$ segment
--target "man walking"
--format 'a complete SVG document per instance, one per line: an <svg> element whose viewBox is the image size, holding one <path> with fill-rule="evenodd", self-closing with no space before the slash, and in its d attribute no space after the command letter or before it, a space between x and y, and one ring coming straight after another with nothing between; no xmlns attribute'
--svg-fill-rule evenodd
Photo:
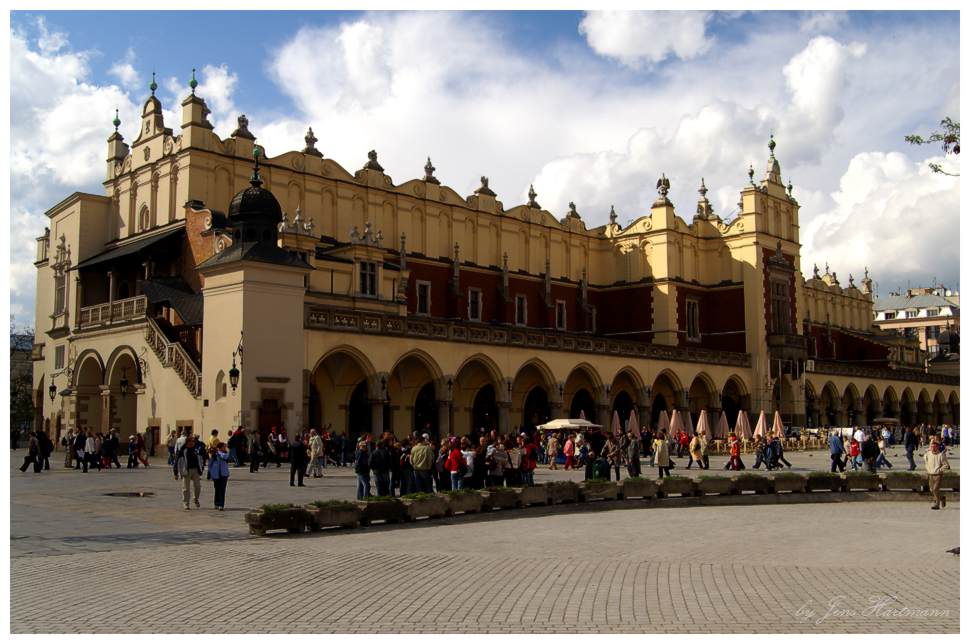
<svg viewBox="0 0 970 644"><path fill-rule="evenodd" d="M831 468L830 472L844 472L845 469L843 456L844 454L844 448L841 437L838 433L833 431L829 436L828 441L830 450Z"/></svg>
<svg viewBox="0 0 970 644"><path fill-rule="evenodd" d="M199 497L201 489L202 460L198 451L195 436L190 434L184 443L176 450L173 467L175 479L182 479L182 494L183 508L189 511L190 489L190 484L194 486L194 503L196 508L200 507Z"/></svg>
<svg viewBox="0 0 970 644"><path fill-rule="evenodd" d="M918 446L918 439L912 427L907 427L904 439L904 447L906 456L909 466L908 470L913 471L917 468L913 457L914 453Z"/></svg>
<svg viewBox="0 0 970 644"><path fill-rule="evenodd" d="M369 462L370 468L374 473L378 496L392 496L391 483L392 458L391 451L389 446L390 438L386 437L378 443L376 448L370 456Z"/></svg>
<svg viewBox="0 0 970 644"><path fill-rule="evenodd" d="M354 470L357 477L357 500L363 500L370 496L370 456L368 446L362 439L357 445L354 457Z"/></svg>
<svg viewBox="0 0 970 644"><path fill-rule="evenodd" d="M61 439L61 444L65 449L65 462L64 464L65 468L72 468L74 459L74 449L73 444L75 436L75 432L72 426L68 431L67 435Z"/></svg>
<svg viewBox="0 0 970 644"><path fill-rule="evenodd" d="M29 467L33 466L35 472L40 472L40 442L38 439L39 432L36 433L30 432L27 450L22 466L19 468L21 472L26 472Z"/></svg>
<svg viewBox="0 0 970 644"><path fill-rule="evenodd" d="M411 451L411 461L418 489L417 492L432 493L432 475L431 471L435 460L435 454L429 443L430 436L426 433L424 433L419 444L414 447Z"/></svg>
<svg viewBox="0 0 970 644"><path fill-rule="evenodd" d="M930 493L933 497L934 503L931 507L932 510L937 510L946 505L946 497L940 494L940 488L944 471L951 470L945 453L941 448L937 439L934 436L931 440L929 449L924 456L924 460L928 475L928 485Z"/></svg>

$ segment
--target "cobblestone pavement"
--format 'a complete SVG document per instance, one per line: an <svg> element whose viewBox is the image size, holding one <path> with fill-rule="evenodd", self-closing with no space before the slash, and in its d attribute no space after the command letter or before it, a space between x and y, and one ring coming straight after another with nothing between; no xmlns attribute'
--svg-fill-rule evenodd
<svg viewBox="0 0 970 644"><path fill-rule="evenodd" d="M500 512L481 522L450 521L260 539L247 536L241 513L250 506L269 501L348 497L354 481L347 469L294 490L285 483L284 467L255 474L233 470L228 511L180 510L175 482L165 467L83 474L57 469L38 475L11 470L11 628L14 633L69 632L357 632L959 632L959 558L945 552L959 544L959 503L935 513L923 502L630 509L535 516ZM105 498L105 491L156 491L150 498ZM792 453L795 466L814 457ZM204 501L211 501L211 485L204 487Z"/></svg>

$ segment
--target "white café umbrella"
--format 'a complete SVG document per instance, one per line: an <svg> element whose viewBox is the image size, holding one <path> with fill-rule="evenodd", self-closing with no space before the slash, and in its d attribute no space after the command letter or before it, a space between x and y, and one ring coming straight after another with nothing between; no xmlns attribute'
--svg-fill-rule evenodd
<svg viewBox="0 0 970 644"><path fill-rule="evenodd" d="M638 415L636 409L631 409L631 411L627 423L627 428L628 432L632 432L635 436L639 437L640 433L640 428Z"/></svg>
<svg viewBox="0 0 970 644"><path fill-rule="evenodd" d="M676 436L680 431L684 429L684 424L679 411L675 409L672 413L670 423L668 434L668 437Z"/></svg>
<svg viewBox="0 0 970 644"><path fill-rule="evenodd" d="M782 439L784 439L785 435L784 426L780 415L780 411L776 410L774 415L772 429L772 433Z"/></svg>
<svg viewBox="0 0 970 644"><path fill-rule="evenodd" d="M613 411L612 422L611 424L612 432L616 438L622 436L622 429L617 409Z"/></svg>
<svg viewBox="0 0 970 644"><path fill-rule="evenodd" d="M592 423L583 419L555 419L541 425L538 425L537 428L545 431L572 430L585 430L591 428L602 427Z"/></svg>
<svg viewBox="0 0 970 644"><path fill-rule="evenodd" d="M741 438L747 440L751 440L753 436L747 411L743 410L739 410L736 422L735 429L736 434ZM727 432L727 420L722 411L722 417L724 424L725 432Z"/></svg>
<svg viewBox="0 0 970 644"><path fill-rule="evenodd" d="M754 436L759 436L766 437L768 430L766 415L764 410L762 409L760 413L758 421L756 427L754 431Z"/></svg>
<svg viewBox="0 0 970 644"><path fill-rule="evenodd" d="M689 437L693 437L694 430L691 412L688 409L683 412L685 431Z"/></svg>
<svg viewBox="0 0 970 644"><path fill-rule="evenodd" d="M670 422L666 411L665 409L660 412L658 419L657 430L658 435L662 431L669 430L670 426Z"/></svg>
<svg viewBox="0 0 970 644"><path fill-rule="evenodd" d="M707 440L711 440L712 436L712 431L708 419L707 410L701 410L696 430L699 435L703 434Z"/></svg>

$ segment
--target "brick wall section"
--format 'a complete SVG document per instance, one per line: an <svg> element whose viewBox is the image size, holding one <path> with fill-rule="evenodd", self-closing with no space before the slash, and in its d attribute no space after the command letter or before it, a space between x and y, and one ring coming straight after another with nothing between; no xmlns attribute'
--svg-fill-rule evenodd
<svg viewBox="0 0 970 644"><path fill-rule="evenodd" d="M614 336L625 340L651 342L654 334L650 331L653 327L653 283L648 283L619 288L590 291L590 299L597 311L596 319L598 335L623 334Z"/></svg>
<svg viewBox="0 0 970 644"><path fill-rule="evenodd" d="M874 341L870 341L853 334L847 333L838 328L826 329L825 325L809 324L807 332L809 345L808 349L809 357L825 360L852 361L863 362L866 366L879 367L888 367L890 350L888 346Z"/></svg>
<svg viewBox="0 0 970 644"><path fill-rule="evenodd" d="M696 346L708 349L741 352L746 351L744 304L744 290L742 285L729 287L709 288L679 284L677 288L677 307L679 323L682 333L678 334L678 345L683 346ZM688 299L696 299L699 303L701 342L688 341L686 337L686 303Z"/></svg>
<svg viewBox="0 0 970 644"><path fill-rule="evenodd" d="M181 256L180 274L195 292L200 292L204 284L204 280L195 267L210 257L214 254L214 243L212 235L204 236L206 212L196 212L187 208L186 215L185 234Z"/></svg>

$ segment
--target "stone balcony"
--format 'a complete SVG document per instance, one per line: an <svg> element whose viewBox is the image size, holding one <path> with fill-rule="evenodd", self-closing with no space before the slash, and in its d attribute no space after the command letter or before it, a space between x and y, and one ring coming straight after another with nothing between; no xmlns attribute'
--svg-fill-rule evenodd
<svg viewBox="0 0 970 644"><path fill-rule="evenodd" d="M81 308L79 313L78 328L87 329L134 321L144 319L146 315L147 301L144 295Z"/></svg>

